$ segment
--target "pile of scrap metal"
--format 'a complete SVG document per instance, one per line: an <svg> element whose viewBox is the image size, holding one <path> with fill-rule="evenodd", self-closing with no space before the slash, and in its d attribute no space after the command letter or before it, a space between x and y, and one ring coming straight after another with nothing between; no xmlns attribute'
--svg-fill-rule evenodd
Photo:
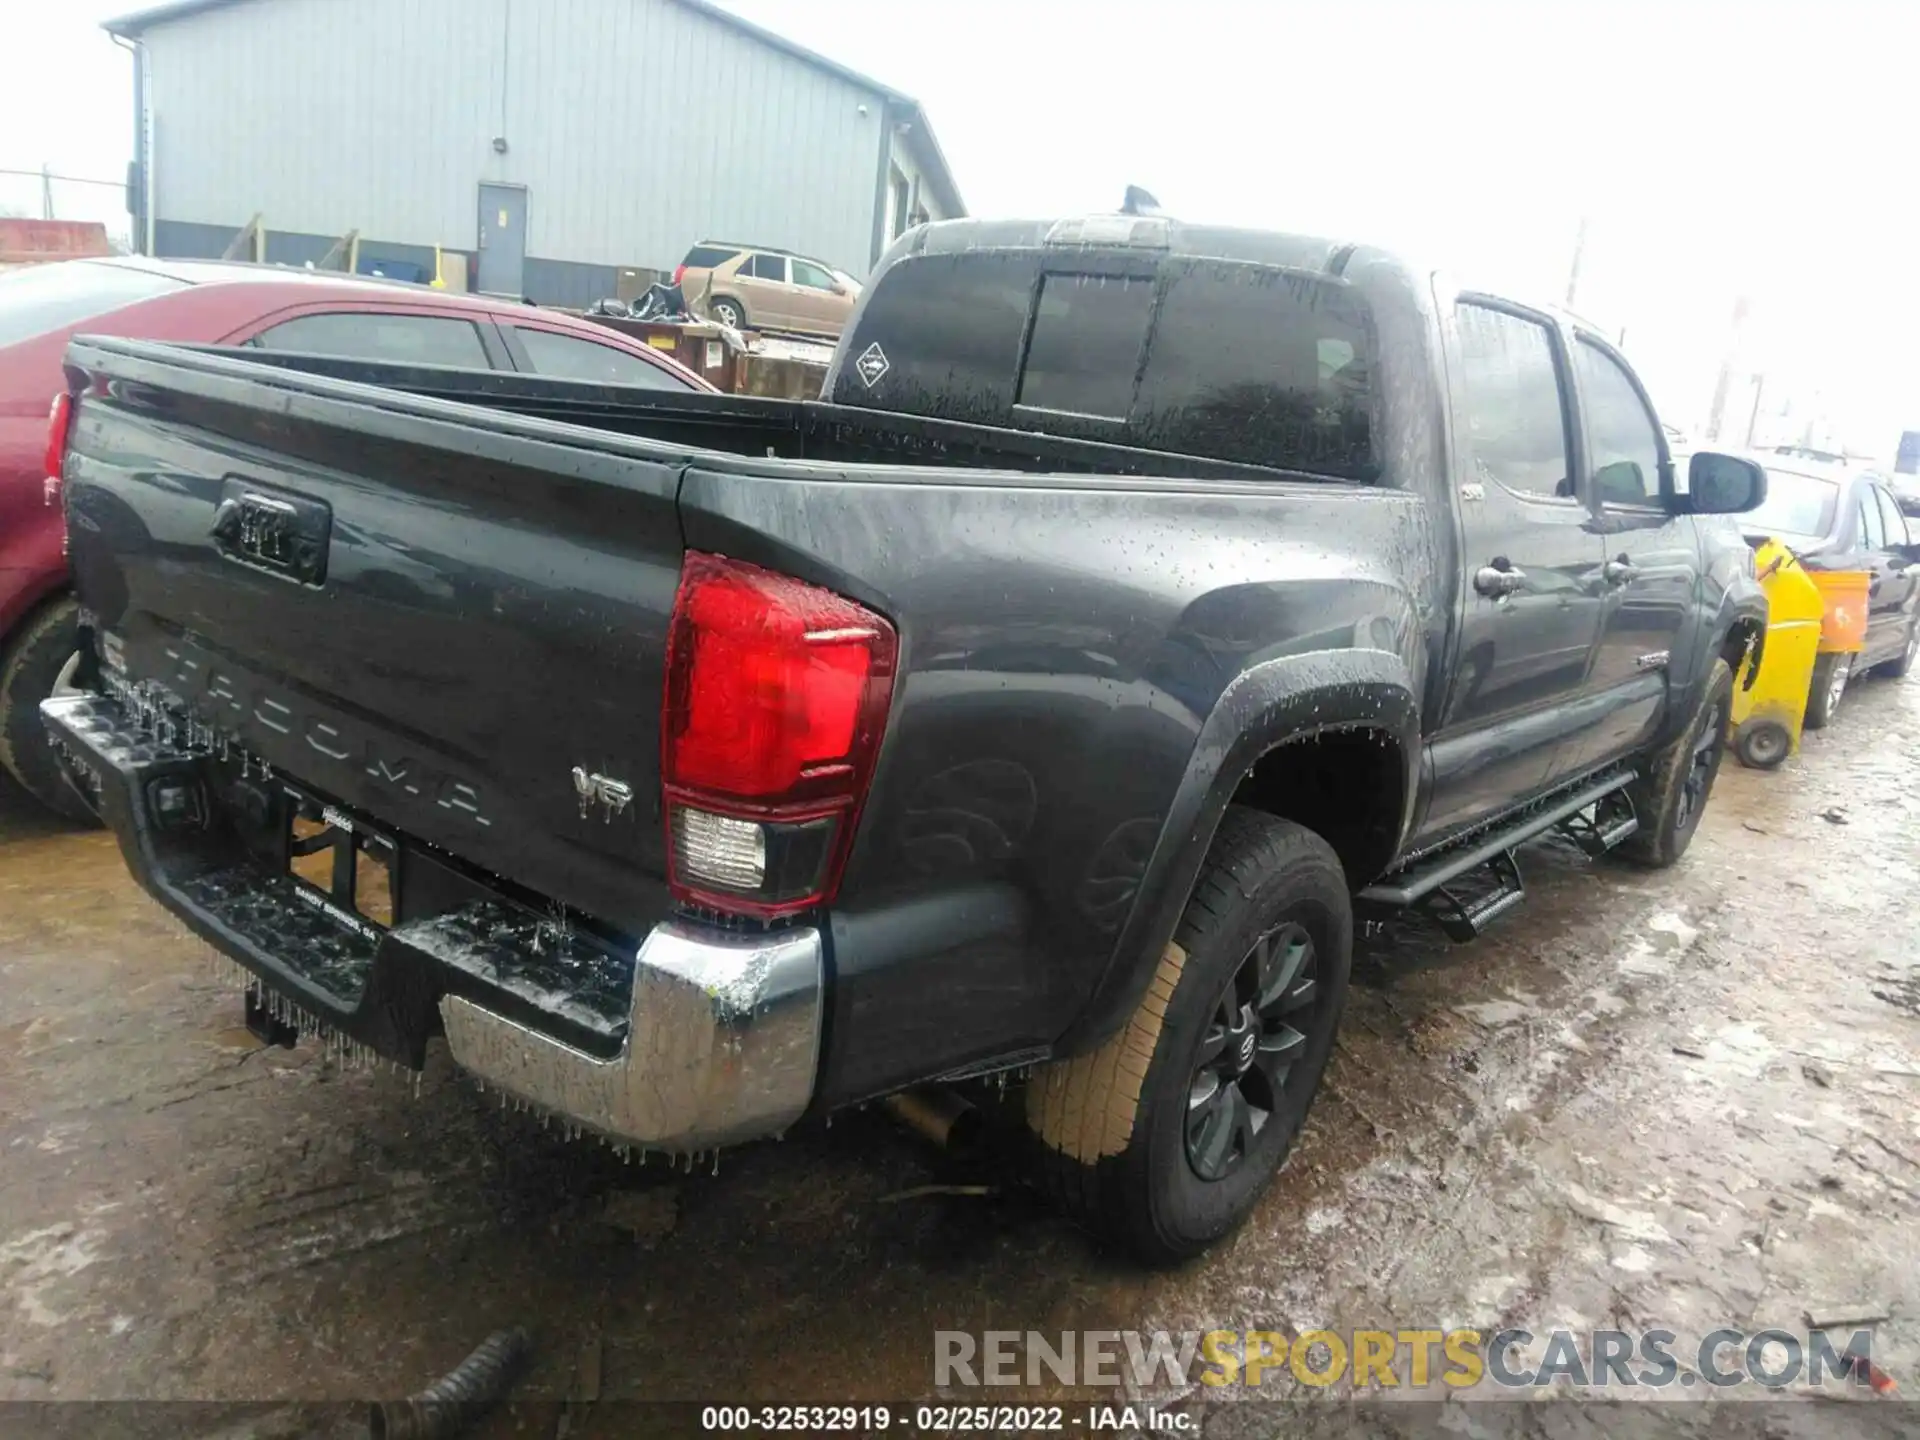
<svg viewBox="0 0 1920 1440"><path fill-rule="evenodd" d="M704 295L690 303L680 285L656 282L631 302L611 297L595 301L581 313L667 350L724 391L782 398L817 398L833 352L834 342L788 336L746 335L705 315ZM684 327L677 330L651 327ZM724 345L724 354L714 346Z"/></svg>
<svg viewBox="0 0 1920 1440"><path fill-rule="evenodd" d="M605 316L637 320L686 323L696 320L679 286L668 283L654 283L637 299L630 302L611 297L601 299L588 306L584 313L590 316Z"/></svg>

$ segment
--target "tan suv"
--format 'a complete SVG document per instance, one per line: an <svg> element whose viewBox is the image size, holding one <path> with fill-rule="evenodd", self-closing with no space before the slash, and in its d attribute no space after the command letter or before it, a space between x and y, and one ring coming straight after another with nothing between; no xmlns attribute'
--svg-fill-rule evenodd
<svg viewBox="0 0 1920 1440"><path fill-rule="evenodd" d="M820 262L775 249L708 241L694 245L673 275L691 307L737 329L787 331L838 337L860 294L860 285L848 275Z"/></svg>

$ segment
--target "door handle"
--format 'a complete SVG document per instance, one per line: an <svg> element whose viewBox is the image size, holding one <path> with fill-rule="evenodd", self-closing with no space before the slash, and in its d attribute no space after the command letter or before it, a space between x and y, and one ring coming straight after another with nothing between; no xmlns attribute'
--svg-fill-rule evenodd
<svg viewBox="0 0 1920 1440"><path fill-rule="evenodd" d="M1609 561L1603 566L1603 578L1608 586L1619 587L1632 583L1639 573L1637 568L1623 556L1617 559Z"/></svg>
<svg viewBox="0 0 1920 1440"><path fill-rule="evenodd" d="M1498 561L1480 568L1474 575L1474 587L1478 593L1484 596L1497 599L1509 596L1521 589L1527 581L1524 571Z"/></svg>

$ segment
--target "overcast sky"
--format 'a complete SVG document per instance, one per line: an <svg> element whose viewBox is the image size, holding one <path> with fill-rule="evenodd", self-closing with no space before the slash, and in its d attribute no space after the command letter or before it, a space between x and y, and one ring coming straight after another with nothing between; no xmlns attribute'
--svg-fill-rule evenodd
<svg viewBox="0 0 1920 1440"><path fill-rule="evenodd" d="M1402 246L1481 282L1544 299L1561 299L1582 214L1591 218L1577 307L1617 332L1676 420L1703 419L1736 294L1752 295L1751 366L1803 397L1818 391L1855 444L1890 450L1900 428L1920 423L1920 4L1899 0L1799 4L1542 0L1513 5L1464 0L1160 0L723 0L733 10L922 100L974 214L1049 214L1116 207L1126 183L1144 184L1182 218L1312 231ZM118 179L130 154L130 62L97 25L133 0L0 0L7 42L0 54L0 166ZM61 211L120 217L117 192L63 187ZM0 176L0 205L38 212L38 182Z"/></svg>

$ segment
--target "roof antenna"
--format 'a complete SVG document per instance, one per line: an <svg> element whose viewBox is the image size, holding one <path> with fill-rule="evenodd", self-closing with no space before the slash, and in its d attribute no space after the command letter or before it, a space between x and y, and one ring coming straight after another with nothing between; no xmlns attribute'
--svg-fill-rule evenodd
<svg viewBox="0 0 1920 1440"><path fill-rule="evenodd" d="M1148 190L1136 185L1129 185L1126 190L1121 213L1140 216L1151 215L1163 214L1160 203Z"/></svg>

